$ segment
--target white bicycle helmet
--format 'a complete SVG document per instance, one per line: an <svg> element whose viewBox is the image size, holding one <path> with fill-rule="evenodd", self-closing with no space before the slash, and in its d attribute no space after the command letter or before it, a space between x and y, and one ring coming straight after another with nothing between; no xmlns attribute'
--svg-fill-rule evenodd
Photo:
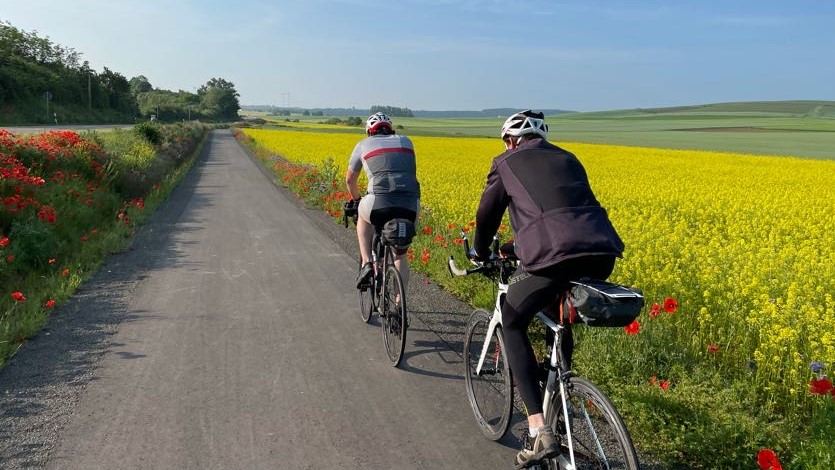
<svg viewBox="0 0 835 470"><path fill-rule="evenodd" d="M543 138L547 138L548 127L544 120L544 114L540 112L534 112L530 110L526 110L521 112L513 114L506 120L502 126L500 135L503 140L509 137L518 137L529 134L536 134Z"/></svg>
<svg viewBox="0 0 835 470"><path fill-rule="evenodd" d="M372 134L376 132L383 127L388 127L390 131L394 129L391 121L389 117L381 112L379 112L372 115L367 119L366 126L366 131Z"/></svg>

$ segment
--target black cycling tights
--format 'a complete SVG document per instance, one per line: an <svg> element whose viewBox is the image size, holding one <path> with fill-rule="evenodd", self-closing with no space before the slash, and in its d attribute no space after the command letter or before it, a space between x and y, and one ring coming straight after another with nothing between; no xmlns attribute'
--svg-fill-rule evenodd
<svg viewBox="0 0 835 470"><path fill-rule="evenodd" d="M542 395L539 387L537 373L538 365L527 332L528 327L536 313L549 305L566 286L569 280L585 277L604 280L612 273L616 258L612 256L588 256L569 260L533 273L519 271L511 278L506 299L502 307L502 325L506 340L508 360L516 384L529 415L542 413Z"/></svg>

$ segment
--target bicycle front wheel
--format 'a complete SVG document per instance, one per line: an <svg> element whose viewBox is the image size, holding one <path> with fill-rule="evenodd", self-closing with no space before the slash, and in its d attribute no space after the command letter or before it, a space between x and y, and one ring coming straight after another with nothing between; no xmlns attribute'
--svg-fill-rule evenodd
<svg viewBox="0 0 835 470"><path fill-rule="evenodd" d="M490 439L495 441L501 439L506 433L510 423L513 401L513 388L510 368L508 362L503 334L500 327L495 328L491 336L487 339L488 329L492 317L486 310L478 309L471 315L465 332L464 347L465 380L468 399L482 433ZM480 372L478 366L486 342L487 344L486 354Z"/></svg>
<svg viewBox="0 0 835 470"><path fill-rule="evenodd" d="M396 368L401 361L405 345L407 320L406 315L406 305L405 290L399 273L394 266L389 265L385 272L383 289L380 301L380 316L386 353L392 365Z"/></svg>
<svg viewBox="0 0 835 470"><path fill-rule="evenodd" d="M592 383L580 377L573 376L569 378L566 385L568 417L568 426L566 426L565 415L559 393L554 394L554 403L549 412L547 419L560 439L563 453L562 458L569 459L567 428L570 429L571 439L573 446L576 469L622 469L635 470L640 468L638 458L630 435L618 412L607 396ZM549 468L555 469L559 468L556 458L549 462Z"/></svg>

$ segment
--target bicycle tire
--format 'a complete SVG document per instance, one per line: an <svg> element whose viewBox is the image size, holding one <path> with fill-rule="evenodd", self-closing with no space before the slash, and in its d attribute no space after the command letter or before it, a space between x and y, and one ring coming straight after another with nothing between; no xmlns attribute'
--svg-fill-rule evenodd
<svg viewBox="0 0 835 470"><path fill-rule="evenodd" d="M358 291L359 302L361 319L366 323L368 323L375 308L374 304L373 293L374 286L373 285L373 275L372 278L372 285L366 288L360 289ZM362 268L362 263L360 263L360 271Z"/></svg>
<svg viewBox="0 0 835 470"><path fill-rule="evenodd" d="M379 301L381 316L380 314L385 349L392 366L397 367L402 359L406 338L406 303L405 290L399 273L393 265L388 265L383 280L384 284ZM399 296L400 302L396 301Z"/></svg>
<svg viewBox="0 0 835 470"><path fill-rule="evenodd" d="M584 469L616 469L638 470L640 466L632 439L620 415L608 397L594 384L580 377L571 376L566 385L570 424L575 457L575 468L579 470ZM569 459L565 422L561 397L558 392L553 397L554 402L546 419L560 438L564 458ZM558 469L557 459L551 459L545 468Z"/></svg>
<svg viewBox="0 0 835 470"><path fill-rule="evenodd" d="M482 433L489 439L497 441L503 437L509 428L513 403L513 384L510 368L506 360L507 355L503 333L500 326L495 329L491 338L488 353L492 355L489 364L486 360L479 375L476 371L492 315L482 309L477 309L470 316L464 337L464 349L465 381L467 389L467 397Z"/></svg>

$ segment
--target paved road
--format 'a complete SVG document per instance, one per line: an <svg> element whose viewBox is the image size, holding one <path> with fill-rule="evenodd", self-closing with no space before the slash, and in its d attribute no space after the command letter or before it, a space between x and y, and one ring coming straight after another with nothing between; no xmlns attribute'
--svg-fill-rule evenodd
<svg viewBox="0 0 835 470"><path fill-rule="evenodd" d="M148 225L139 232L131 250L111 257L102 269L0 373L0 468L110 469L427 468L509 468L516 442L511 436L504 444L490 442L479 435L466 400L460 370L460 330L466 309L419 276L414 276L410 292L413 315L403 370L390 367L385 357L379 326L361 323L356 305L354 243L350 232L285 196L226 131L214 131L203 157Z"/></svg>

